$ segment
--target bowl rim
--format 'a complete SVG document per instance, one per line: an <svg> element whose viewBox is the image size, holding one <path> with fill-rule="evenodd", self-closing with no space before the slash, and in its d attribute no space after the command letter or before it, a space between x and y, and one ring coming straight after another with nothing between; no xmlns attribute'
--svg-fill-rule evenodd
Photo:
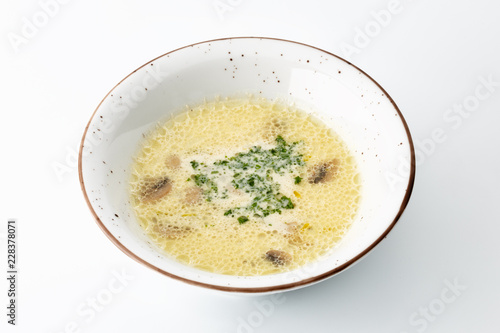
<svg viewBox="0 0 500 333"><path fill-rule="evenodd" d="M270 37L243 36L239 37L227 37L208 40L187 45L173 50L163 54L149 61L136 69L122 79L108 92L97 106L92 115L85 128L80 145L78 157L78 172L80 185L86 202L97 224L111 242L129 257L151 269L171 278L193 285L210 289L236 293L260 293L284 291L306 286L320 281L330 277L350 267L366 255L380 243L388 234L393 228L398 221L405 209L409 201L414 185L416 169L415 154L414 146L411 134L409 128L403 115L391 96L387 93L383 87L364 71L343 58L337 55L314 46L305 43L278 38ZM97 112L100 108L102 104L115 89L124 81L137 71L154 61L175 52L201 44L234 39L255 39L277 41L296 44L321 51L346 63L365 75L369 79L382 91L389 100L397 112L405 129L410 149L410 170L409 179L405 195L401 203L400 209L389 226L386 229L376 240L355 257L339 266L319 275L297 281L292 283L263 287L254 287L248 288L216 285L192 280L178 276L161 269L141 258L126 247L108 230L97 214L93 207L87 194L83 177L82 166L82 158L84 142L89 128Z"/></svg>

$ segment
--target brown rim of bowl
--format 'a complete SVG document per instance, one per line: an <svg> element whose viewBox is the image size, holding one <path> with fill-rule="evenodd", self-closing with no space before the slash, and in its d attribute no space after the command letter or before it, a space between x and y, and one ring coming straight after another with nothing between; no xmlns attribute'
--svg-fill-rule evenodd
<svg viewBox="0 0 500 333"><path fill-rule="evenodd" d="M91 212L98 225L105 234L120 250L133 259L142 264L162 274L189 284L212 289L230 292L251 293L259 293L279 291L283 291L300 287L317 282L332 276L344 270L362 258L384 239L392 229L401 216L407 205L413 189L416 169L414 147L410 131L406 122L401 112L394 101L381 85L362 70L348 61L334 54L319 48L303 43L278 38L266 37L228 37L209 40L192 44L173 50L155 58L141 66L129 74L113 87L101 101L92 115L84 131L80 146L79 152L78 167L79 179L83 194ZM363 251L355 257L341 265L323 274L296 282L287 284L265 287L244 288L236 287L214 285L190 280L167 272L147 262L132 252L117 240L105 226L97 215L90 202L85 188L82 171L82 155L85 138L89 127L97 111L105 99L111 94L113 90L132 74L154 61L174 52L193 46L212 42L233 39L249 39L274 40L297 44L318 50L343 61L362 73L380 88L392 104L398 113L406 132L410 146L411 160L411 167L409 180L405 196L402 202L399 210L391 224L388 227L376 240Z"/></svg>

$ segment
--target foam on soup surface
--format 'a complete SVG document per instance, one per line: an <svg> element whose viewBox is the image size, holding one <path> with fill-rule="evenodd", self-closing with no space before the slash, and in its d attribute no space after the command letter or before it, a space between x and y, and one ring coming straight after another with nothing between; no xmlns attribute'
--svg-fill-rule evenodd
<svg viewBox="0 0 500 333"><path fill-rule="evenodd" d="M216 273L245 276L262 275L288 271L313 261L333 248L347 231L356 214L360 195L360 188L355 160L341 138L320 122L303 112L288 106L262 99L248 98L219 100L188 109L158 126L145 139L134 162L130 186L133 206L138 219L149 236L172 257L188 265Z"/></svg>

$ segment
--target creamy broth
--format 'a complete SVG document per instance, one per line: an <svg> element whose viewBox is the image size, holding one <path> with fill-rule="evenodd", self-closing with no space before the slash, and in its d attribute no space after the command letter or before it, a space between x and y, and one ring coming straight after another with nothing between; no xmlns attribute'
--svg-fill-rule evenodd
<svg viewBox="0 0 500 333"><path fill-rule="evenodd" d="M333 248L347 231L356 214L360 197L359 177L355 160L340 137L318 120L295 108L263 99L250 98L219 100L188 109L156 127L145 139L135 159L130 187L133 207L138 219L148 235L172 257L188 265L211 272L243 276L261 275L285 272L313 261Z"/></svg>

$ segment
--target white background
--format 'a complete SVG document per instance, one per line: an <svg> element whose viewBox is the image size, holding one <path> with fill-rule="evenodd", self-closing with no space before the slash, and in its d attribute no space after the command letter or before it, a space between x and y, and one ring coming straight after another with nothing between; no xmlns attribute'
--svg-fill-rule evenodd
<svg viewBox="0 0 500 333"><path fill-rule="evenodd" d="M227 0L173 1L131 0L73 1L45 8L53 17L46 16L39 1L2 0L0 7L0 136L0 270L0 332L399 332L500 332L500 137L498 128L500 124L500 2L488 1L459 1L401 0L393 7L388 0L338 1L301 1ZM85 125L100 100L119 80L147 61L170 50L198 41L231 36L265 36L289 39L313 45L347 58L377 80L391 94L406 118L419 152L416 182L407 210L392 232L369 256L347 271L314 286L283 294L277 300L268 296L243 298L209 291L172 280L139 265L116 248L97 227L84 201L77 178L76 153ZM18 219L19 292L17 326L7 325L6 222L9 217ZM372 13L390 9L394 12L380 24ZM432 133L441 128L447 139L431 143ZM452 107L465 103L468 109L460 116ZM122 283L114 275L127 274ZM40 26L30 30L27 21ZM483 80L494 82L485 87Z"/></svg>

